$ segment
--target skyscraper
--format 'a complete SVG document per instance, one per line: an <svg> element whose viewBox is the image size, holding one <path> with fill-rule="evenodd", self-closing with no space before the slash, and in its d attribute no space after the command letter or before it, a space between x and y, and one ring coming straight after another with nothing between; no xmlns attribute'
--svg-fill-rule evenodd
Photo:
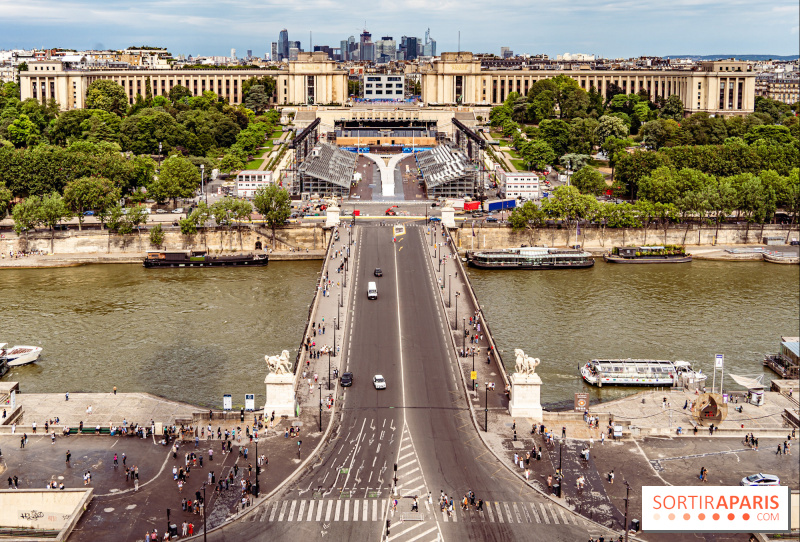
<svg viewBox="0 0 800 542"><path fill-rule="evenodd" d="M270 60L274 61L278 61L280 60L279 56L280 56L279 50L277 42L272 42L271 45L271 51Z"/></svg>
<svg viewBox="0 0 800 542"><path fill-rule="evenodd" d="M231 61L236 61L237 59L236 53L236 49L232 47L230 55Z"/></svg>
<svg viewBox="0 0 800 542"><path fill-rule="evenodd" d="M341 61L348 61L349 59L348 40L341 40L340 45L340 53Z"/></svg>
<svg viewBox="0 0 800 542"><path fill-rule="evenodd" d="M375 61L375 44L371 40L371 34L366 29L360 34L359 51L359 60L364 61Z"/></svg>
<svg viewBox="0 0 800 542"><path fill-rule="evenodd" d="M375 43L375 61L381 63L385 63L396 59L396 41L390 36L386 36Z"/></svg>
<svg viewBox="0 0 800 542"><path fill-rule="evenodd" d="M279 34L278 45L278 50L279 58L273 60L279 60L288 59L289 53L289 47L288 32L286 29L282 29Z"/></svg>

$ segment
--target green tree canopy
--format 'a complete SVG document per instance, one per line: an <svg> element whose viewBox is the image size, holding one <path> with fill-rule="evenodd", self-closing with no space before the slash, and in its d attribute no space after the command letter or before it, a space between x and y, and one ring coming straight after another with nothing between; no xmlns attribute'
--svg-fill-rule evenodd
<svg viewBox="0 0 800 542"><path fill-rule="evenodd" d="M175 203L178 198L188 198L194 195L200 183L200 172L189 160L179 155L173 155L163 162L159 174L148 186L148 195L160 203L171 198Z"/></svg>
<svg viewBox="0 0 800 542"><path fill-rule="evenodd" d="M291 202L289 192L272 183L268 187L257 190L254 197L253 204L258 213L262 215L266 225L271 229L272 233L273 249L275 244L275 232L278 226L282 226L289 217L291 213Z"/></svg>
<svg viewBox="0 0 800 542"><path fill-rule="evenodd" d="M596 169L590 166L585 166L572 175L571 180L571 184L577 188L582 194L599 195L603 193L608 187L602 173Z"/></svg>
<svg viewBox="0 0 800 542"><path fill-rule="evenodd" d="M68 208L79 220L79 229L82 229L84 218L83 213L93 209L97 214L102 215L119 200L120 196L119 190L115 188L112 182L108 179L100 177L83 177L68 183L64 189L64 201Z"/></svg>
<svg viewBox="0 0 800 542"><path fill-rule="evenodd" d="M86 108L91 109L98 109L121 116L124 116L128 108L128 99L123 88L117 83L113 81L105 79L98 79L90 84L87 89L86 104Z"/></svg>

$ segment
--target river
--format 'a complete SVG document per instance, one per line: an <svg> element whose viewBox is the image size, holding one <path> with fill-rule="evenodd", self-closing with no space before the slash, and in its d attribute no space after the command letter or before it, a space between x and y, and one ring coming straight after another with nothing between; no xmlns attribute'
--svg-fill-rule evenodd
<svg viewBox="0 0 800 542"><path fill-rule="evenodd" d="M608 264L599 260L592 269L553 271L494 271L469 269L470 278L507 367L513 370L515 348L521 348L530 356L540 358L542 364L536 369L543 379L542 402L564 406L571 404L574 392L589 391L593 401L611 399L631 392L630 388L605 387L600 390L584 384L579 375L579 366L594 358L640 358L686 360L709 374L708 385L710 389L715 354L725 354L725 388L741 389L728 377L728 373L751 376L765 374L765 381L778 376L761 365L764 354L778 352L781 336L798 336L800 328L800 266L770 264L762 262L724 262L696 260L689 264L639 265Z"/></svg>
<svg viewBox="0 0 800 542"><path fill-rule="evenodd" d="M265 354L275 355L286 349L294 354L301 340L321 263L317 261L275 262L261 268L145 269L140 265L96 265L70 268L2 269L0 275L3 309L0 313L0 342L39 345L45 349L38 363L13 369L3 379L20 382L21 392L111 391L115 385L119 391L145 391L173 399L221 409L223 394L232 394L234 405L244 405L244 393L255 393L257 405L264 405Z"/></svg>
<svg viewBox="0 0 800 542"><path fill-rule="evenodd" d="M0 275L3 309L0 313L0 342L40 345L45 349L39 363L11 370L3 380L19 381L22 392L109 391L145 391L173 399L220 408L223 394L230 393L236 406L244 403L244 393L255 393L257 406L264 403L265 354L277 354L284 349L294 352L301 339L321 262L271 262L267 268L148 270L138 265L101 265L56 269L2 269ZM726 373L775 376L760 365L764 353L777 352L781 335L800 335L800 266L697 261L681 265L614 265L598 262L593 269L569 271L470 271L470 276L506 363L513 367L513 348L520 348L543 362L537 370L543 378L542 403L568 405L575 391L590 391L594 400L618 397L632 390L615 388L591 389L580 381L578 366L595 357L685 359L710 373L715 353L725 354ZM726 376L725 385L735 389L735 384Z"/></svg>

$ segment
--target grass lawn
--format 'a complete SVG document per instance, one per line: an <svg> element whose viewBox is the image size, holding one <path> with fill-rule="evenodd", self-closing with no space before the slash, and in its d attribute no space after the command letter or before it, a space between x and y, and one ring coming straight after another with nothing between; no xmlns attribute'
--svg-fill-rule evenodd
<svg viewBox="0 0 800 542"><path fill-rule="evenodd" d="M260 167L264 160L263 158L257 158L247 162L245 169L250 170L256 170Z"/></svg>
<svg viewBox="0 0 800 542"><path fill-rule="evenodd" d="M510 161L513 166L519 171L528 171L525 167L524 161L519 159L511 159Z"/></svg>
<svg viewBox="0 0 800 542"><path fill-rule="evenodd" d="M505 152L507 152L511 158L516 159L520 159L520 156L518 152L511 148L509 148L509 150Z"/></svg>
<svg viewBox="0 0 800 542"><path fill-rule="evenodd" d="M491 138L497 140L503 138L503 136L502 132L494 132L490 131L490 134Z"/></svg>
<svg viewBox="0 0 800 542"><path fill-rule="evenodd" d="M281 137L283 133L283 131L279 129L277 130L275 130L270 137L270 139L277 139Z"/></svg>

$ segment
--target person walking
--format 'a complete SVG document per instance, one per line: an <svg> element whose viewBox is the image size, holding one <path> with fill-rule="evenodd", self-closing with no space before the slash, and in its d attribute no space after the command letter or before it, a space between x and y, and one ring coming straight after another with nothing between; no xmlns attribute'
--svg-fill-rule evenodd
<svg viewBox="0 0 800 542"><path fill-rule="evenodd" d="M71 453L69 449L68 449L65 454L65 461L67 466L69 467L70 465Z"/></svg>

